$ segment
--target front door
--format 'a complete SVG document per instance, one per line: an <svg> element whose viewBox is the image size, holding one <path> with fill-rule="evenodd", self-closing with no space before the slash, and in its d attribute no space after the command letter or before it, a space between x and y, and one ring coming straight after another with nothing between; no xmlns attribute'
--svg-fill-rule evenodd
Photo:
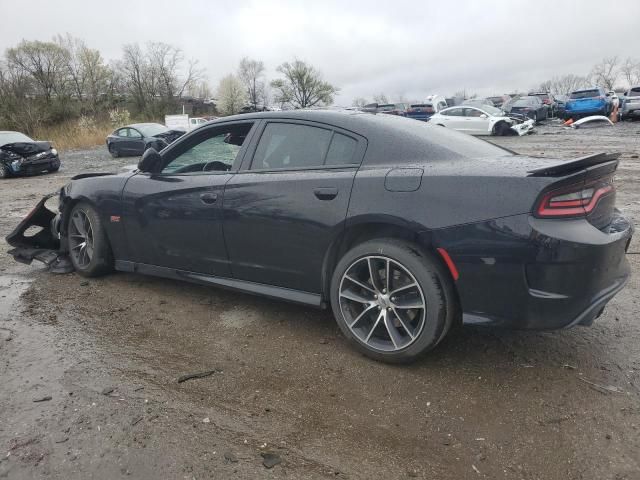
<svg viewBox="0 0 640 480"><path fill-rule="evenodd" d="M163 153L163 167L161 172L156 174L140 173L131 177L126 183L123 193L123 222L133 262L219 276L229 276L230 270L222 230L222 205L225 185L238 167L243 153L242 147L252 127L253 122L238 122L212 126L181 139Z"/></svg>
<svg viewBox="0 0 640 480"><path fill-rule="evenodd" d="M343 229L354 177L366 147L366 140L353 134L306 122L282 121L266 121L252 156L246 158L242 168L226 185L224 203L224 233L234 278L315 293L321 292L321 275L324 256L332 242Z"/></svg>

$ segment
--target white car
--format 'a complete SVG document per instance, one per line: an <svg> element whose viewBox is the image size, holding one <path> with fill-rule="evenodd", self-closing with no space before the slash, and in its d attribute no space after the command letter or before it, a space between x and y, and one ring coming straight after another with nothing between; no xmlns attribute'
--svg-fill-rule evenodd
<svg viewBox="0 0 640 480"><path fill-rule="evenodd" d="M476 106L462 105L445 109L431 116L430 123L454 129L472 135L525 135L533 130L534 120L518 115L510 115L499 109L488 105Z"/></svg>

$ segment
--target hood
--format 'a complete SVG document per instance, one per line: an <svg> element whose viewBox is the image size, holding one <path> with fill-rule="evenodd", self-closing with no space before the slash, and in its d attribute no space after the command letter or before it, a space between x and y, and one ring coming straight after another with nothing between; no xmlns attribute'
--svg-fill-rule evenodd
<svg viewBox="0 0 640 480"><path fill-rule="evenodd" d="M18 142L6 144L0 147L0 149L12 152L22 156L26 156L49 151L51 148L50 142L44 141L37 141L33 142Z"/></svg>

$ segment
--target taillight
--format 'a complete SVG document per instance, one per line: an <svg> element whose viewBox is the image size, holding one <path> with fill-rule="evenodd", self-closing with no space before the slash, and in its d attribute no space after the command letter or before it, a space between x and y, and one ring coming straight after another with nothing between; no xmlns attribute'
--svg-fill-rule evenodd
<svg viewBox="0 0 640 480"><path fill-rule="evenodd" d="M615 193L615 188L611 178L584 184L579 184L551 191L545 194L539 202L536 209L537 216L546 218L553 217L569 217L584 216L592 212L601 198L607 195Z"/></svg>

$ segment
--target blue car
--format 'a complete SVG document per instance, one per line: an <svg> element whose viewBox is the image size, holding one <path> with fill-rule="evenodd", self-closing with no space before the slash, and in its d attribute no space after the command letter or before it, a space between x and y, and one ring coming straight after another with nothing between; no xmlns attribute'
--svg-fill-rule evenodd
<svg viewBox="0 0 640 480"><path fill-rule="evenodd" d="M565 105L564 119L572 118L575 120L581 117L593 115L601 115L608 116L611 112L611 101L607 93L601 87L594 87L594 88L578 90L571 93Z"/></svg>

